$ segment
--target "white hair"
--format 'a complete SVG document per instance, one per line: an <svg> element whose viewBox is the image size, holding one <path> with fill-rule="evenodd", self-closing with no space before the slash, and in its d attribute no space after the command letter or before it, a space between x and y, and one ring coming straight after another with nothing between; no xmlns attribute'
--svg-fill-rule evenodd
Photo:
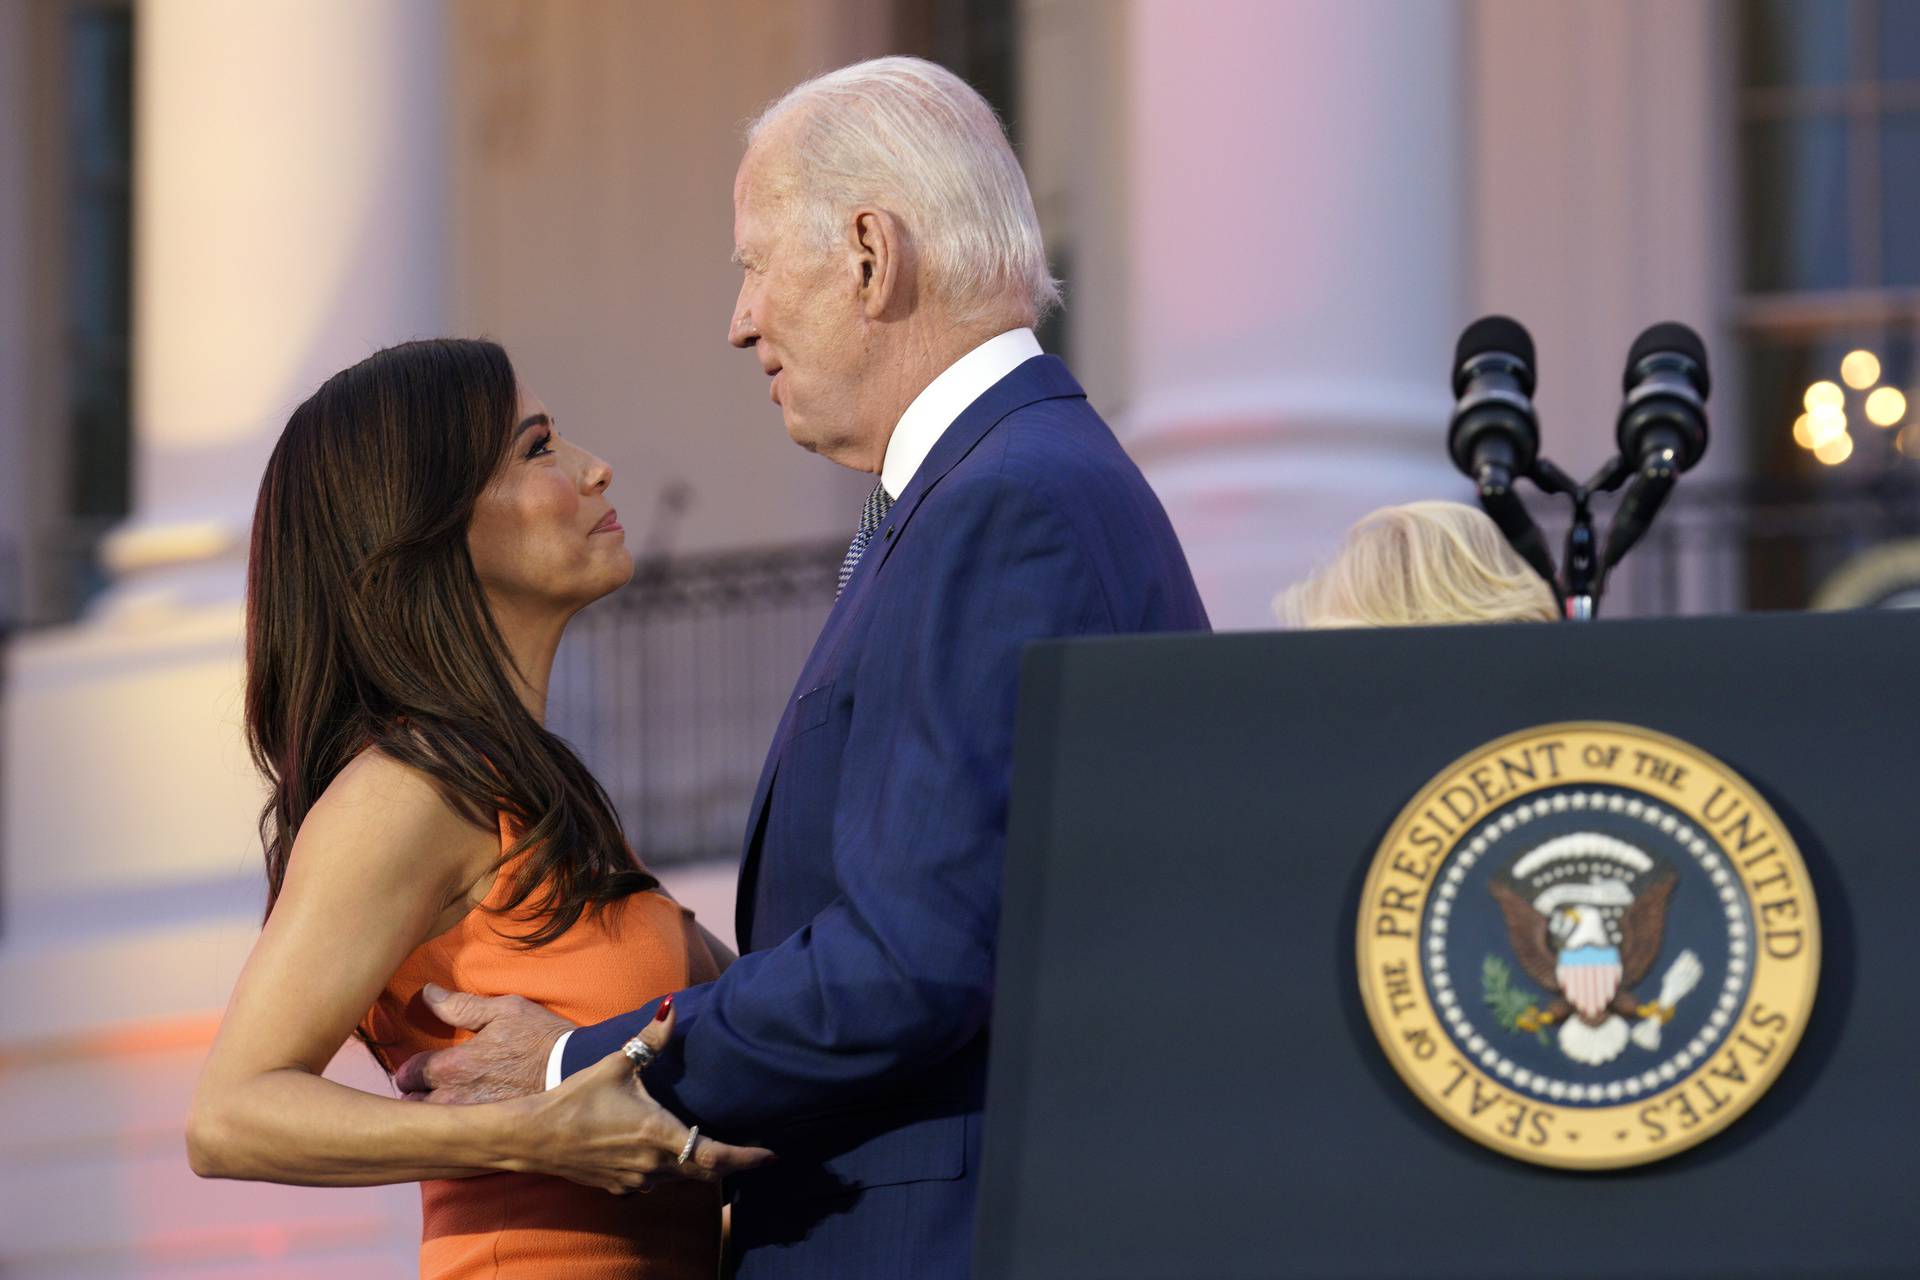
<svg viewBox="0 0 1920 1280"><path fill-rule="evenodd" d="M822 248L838 240L845 215L858 204L873 203L900 218L921 253L932 291L952 309L956 320L977 319L1012 299L1031 304L1036 321L1060 304L1059 284L1051 274L1027 181L997 115L981 95L951 71L920 58L892 56L857 63L801 83L760 114L747 129L749 147L774 123L793 119L791 170L801 213Z"/></svg>

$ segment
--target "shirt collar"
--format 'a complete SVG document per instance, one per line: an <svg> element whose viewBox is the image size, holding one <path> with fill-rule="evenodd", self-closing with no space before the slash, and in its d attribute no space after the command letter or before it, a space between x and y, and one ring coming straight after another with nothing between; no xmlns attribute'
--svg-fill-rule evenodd
<svg viewBox="0 0 1920 1280"><path fill-rule="evenodd" d="M1044 353L1032 329L1020 328L1001 333L971 350L936 377L909 405L890 436L883 463L880 482L890 498L897 500L941 435L976 399L1026 361Z"/></svg>

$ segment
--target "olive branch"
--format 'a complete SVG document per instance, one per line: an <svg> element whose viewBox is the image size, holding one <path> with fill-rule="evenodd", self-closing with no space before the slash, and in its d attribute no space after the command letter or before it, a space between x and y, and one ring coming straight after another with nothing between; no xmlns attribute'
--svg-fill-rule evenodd
<svg viewBox="0 0 1920 1280"><path fill-rule="evenodd" d="M1509 966L1497 956L1488 954L1482 966L1482 998L1501 1027L1510 1032L1532 1031L1542 1045L1550 1042L1545 1027L1534 1021L1538 1014L1538 998L1523 988L1516 987Z"/></svg>

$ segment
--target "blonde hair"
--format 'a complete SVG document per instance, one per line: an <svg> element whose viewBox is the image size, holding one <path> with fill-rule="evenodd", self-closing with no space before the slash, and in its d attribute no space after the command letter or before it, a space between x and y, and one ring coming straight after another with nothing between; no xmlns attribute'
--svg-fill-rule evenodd
<svg viewBox="0 0 1920 1280"><path fill-rule="evenodd" d="M930 279L961 320L983 316L1013 297L1030 306L1037 320L1060 305L1059 284L1051 275L1028 182L994 110L970 85L946 68L919 58L892 55L854 64L801 83L764 111L747 129L750 147L774 123L792 116L799 125L791 145L803 215L819 245L833 244L845 212L865 200L883 204L901 218L924 251Z"/></svg>
<svg viewBox="0 0 1920 1280"><path fill-rule="evenodd" d="M1306 580L1279 594L1273 606L1282 624L1306 628L1396 626L1506 621L1556 621L1561 615L1555 593L1511 547L1490 518L1480 509L1455 502L1425 501L1377 510L1354 525L1334 559Z"/></svg>

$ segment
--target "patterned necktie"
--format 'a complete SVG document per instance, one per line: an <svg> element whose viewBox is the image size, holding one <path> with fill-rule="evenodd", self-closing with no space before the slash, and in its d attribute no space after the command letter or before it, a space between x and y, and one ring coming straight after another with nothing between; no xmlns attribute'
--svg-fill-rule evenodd
<svg viewBox="0 0 1920 1280"><path fill-rule="evenodd" d="M840 568L835 599L837 601L859 563L869 543L893 504L893 499L886 491L883 484L877 484L863 506L861 520Z"/></svg>

